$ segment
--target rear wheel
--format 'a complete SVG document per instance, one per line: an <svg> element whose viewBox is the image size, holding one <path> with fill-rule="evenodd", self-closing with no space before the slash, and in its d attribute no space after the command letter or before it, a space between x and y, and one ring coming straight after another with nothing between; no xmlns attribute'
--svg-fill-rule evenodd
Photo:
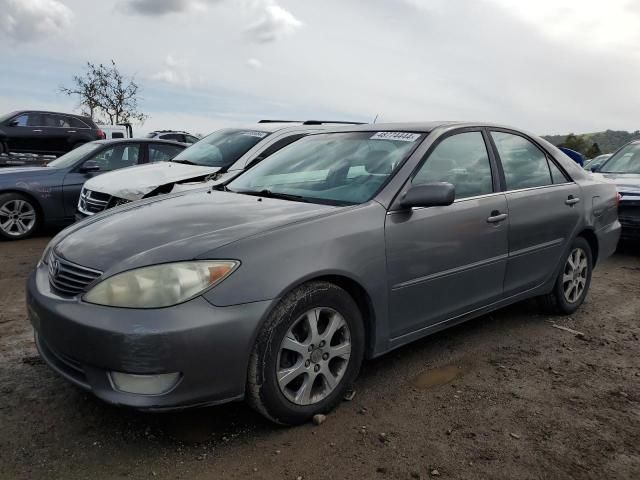
<svg viewBox="0 0 640 480"><path fill-rule="evenodd" d="M582 237L577 237L572 243L569 252L563 259L563 265L556 280L553 291L541 298L542 305L551 313L568 315L575 312L583 302L588 292L592 274L593 265L591 248L588 242Z"/></svg>
<svg viewBox="0 0 640 480"><path fill-rule="evenodd" d="M311 282L293 291L283 299L267 320L258 338L250 359L247 386L247 399L254 408L269 419L277 423L292 425L306 422L315 414L329 412L338 404L358 374L364 351L364 331L361 314L354 301L347 292L333 284L325 282Z"/></svg>
<svg viewBox="0 0 640 480"><path fill-rule="evenodd" d="M0 195L0 236L6 239L15 240L26 238L34 233L40 221L40 216L37 208L33 201L27 197L18 193L6 193Z"/></svg>

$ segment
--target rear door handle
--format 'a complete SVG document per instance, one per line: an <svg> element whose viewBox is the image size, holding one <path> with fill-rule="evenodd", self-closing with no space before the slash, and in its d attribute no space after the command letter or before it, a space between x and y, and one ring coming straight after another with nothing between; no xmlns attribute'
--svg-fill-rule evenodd
<svg viewBox="0 0 640 480"><path fill-rule="evenodd" d="M41 132L43 131L39 129L36 129L32 130L32 132Z"/></svg>
<svg viewBox="0 0 640 480"><path fill-rule="evenodd" d="M507 219L508 215L505 213L500 213L500 212L496 210L491 212L491 216L487 218L487 222L490 223L498 223L503 221Z"/></svg>
<svg viewBox="0 0 640 480"><path fill-rule="evenodd" d="M68 131L66 132L68 133L76 133L76 130L70 130Z"/></svg>
<svg viewBox="0 0 640 480"><path fill-rule="evenodd" d="M569 195L569 196L565 202L566 205L572 206L580 202L580 198L576 197L572 196L574 195Z"/></svg>

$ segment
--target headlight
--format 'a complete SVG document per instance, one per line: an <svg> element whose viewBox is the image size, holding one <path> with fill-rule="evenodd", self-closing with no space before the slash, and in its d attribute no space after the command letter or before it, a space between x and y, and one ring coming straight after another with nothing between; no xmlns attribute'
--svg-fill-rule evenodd
<svg viewBox="0 0 640 480"><path fill-rule="evenodd" d="M83 296L83 300L90 303L116 307L141 308L160 308L174 305L190 299L219 283L236 269L240 263L236 261L196 261L164 264L136 269L115 275L99 283Z"/></svg>

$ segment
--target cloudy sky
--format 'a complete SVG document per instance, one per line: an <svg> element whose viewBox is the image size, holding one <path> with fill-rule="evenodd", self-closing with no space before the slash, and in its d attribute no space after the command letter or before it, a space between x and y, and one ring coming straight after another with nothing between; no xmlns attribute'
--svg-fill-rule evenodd
<svg viewBox="0 0 640 480"><path fill-rule="evenodd" d="M370 121L378 114L381 121L428 120L485 120L510 124L541 133L587 132L608 129L640 130L640 0L341 0L0 0L0 113L16 109L33 108L67 111L77 109L75 101L56 93L59 86L68 85L72 76L83 71L84 62L106 63L113 58L125 74L134 75L143 88L140 103L150 118L138 132L161 128L183 129L204 134L221 126L252 122L260 118L321 118Z"/></svg>

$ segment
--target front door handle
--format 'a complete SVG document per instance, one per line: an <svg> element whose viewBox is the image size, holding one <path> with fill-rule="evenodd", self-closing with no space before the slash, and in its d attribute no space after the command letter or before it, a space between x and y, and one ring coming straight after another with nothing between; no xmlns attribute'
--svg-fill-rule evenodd
<svg viewBox="0 0 640 480"><path fill-rule="evenodd" d="M76 133L76 130L70 130L68 131L66 132L68 133Z"/></svg>
<svg viewBox="0 0 640 480"><path fill-rule="evenodd" d="M503 221L507 219L508 215L505 213L500 213L499 211L495 210L491 212L491 216L488 217L487 220L488 223L498 223Z"/></svg>
<svg viewBox="0 0 640 480"><path fill-rule="evenodd" d="M576 197L572 196L574 195L569 195L569 196L565 202L566 205L572 206L580 202L580 198Z"/></svg>
<svg viewBox="0 0 640 480"><path fill-rule="evenodd" d="M36 129L32 130L32 132L42 132L42 130L40 129Z"/></svg>

